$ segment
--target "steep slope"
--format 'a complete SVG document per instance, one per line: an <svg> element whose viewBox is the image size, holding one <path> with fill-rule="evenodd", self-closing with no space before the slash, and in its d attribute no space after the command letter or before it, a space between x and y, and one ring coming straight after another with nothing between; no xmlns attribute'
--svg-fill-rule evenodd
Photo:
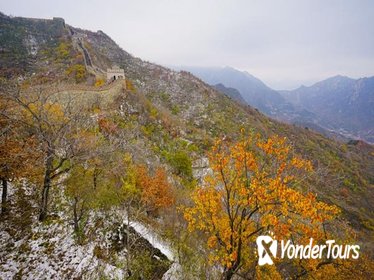
<svg viewBox="0 0 374 280"><path fill-rule="evenodd" d="M119 90L102 110L111 117L119 132L117 137L126 143L125 148L137 162L145 162L153 167L161 165L166 167L174 183L181 189L188 189L188 178L184 178L170 159L175 152L181 150L186 153L193 163L195 179L200 181L201 177L196 174L207 166L198 163L206 161L205 155L215 138L224 136L234 140L240 138L241 130L250 131L267 136L274 134L285 136L295 147L297 152L310 159L318 172L310 177L300 189L304 191L309 190L317 193L320 199L337 205L343 209L342 221L347 221L357 233L365 250L369 252L372 247L374 183L374 152L371 146L363 148L355 143L347 145L333 141L309 130L277 122L265 116L248 105L239 104L186 71L177 72L136 58L124 51L102 31L92 32L65 25L61 27L62 35L53 37L58 48L62 41L71 47L64 63L57 60L53 61L55 80L60 82L59 87L54 84L44 83L45 87L51 88L59 93L66 92L72 95L79 95L76 105L84 107L111 96L106 90L90 98L92 91L92 79L102 78L107 67L117 65L125 69L127 90ZM32 64L32 60L27 60L31 67L20 74L22 69L18 61L23 61L22 57L14 56L16 69L7 72L8 67L2 66L2 71L9 73L9 79L33 77L33 71L37 70L38 75L42 76L51 70L36 66L39 62ZM248 98L255 94L255 89L264 89L264 94L271 97L272 103L262 103L262 97L256 100L266 110L273 112L273 104L285 102L281 96L254 79L255 86L248 87ZM87 76L83 79L79 80L66 77L66 72L74 63L74 58L77 54L81 58L80 63L84 63ZM28 30L35 20L5 18L4 29L13 30L22 23L24 30ZM1 39L0 47L7 50L1 53L0 61L6 61L10 50ZM24 38L29 33L24 31L17 33L7 33L20 38L19 44L25 46ZM243 89L247 88L245 81L253 79L248 74L242 74L239 80L243 79ZM43 46L43 40L36 38L36 45ZM119 84L110 84L105 86L111 90ZM45 22L46 26L53 25L54 20ZM84 88L76 92L71 88ZM164 226L158 219L154 224L160 224ZM41 49L36 55L42 54ZM45 36L51 35L47 32Z"/></svg>
<svg viewBox="0 0 374 280"><path fill-rule="evenodd" d="M1 56L0 71L0 76L8 78L16 77L22 79L27 76L33 75L41 81L52 81L58 77L66 76L64 72L70 65L84 63L80 53L72 47L71 41L63 19L59 18L53 18L52 20L21 18L19 17L11 18L0 13L0 52Z"/></svg>
<svg viewBox="0 0 374 280"><path fill-rule="evenodd" d="M220 83L213 86L214 88L232 98L232 99L237 101L243 104L247 104L243 97L241 96L240 92L236 89L227 87Z"/></svg>
<svg viewBox="0 0 374 280"><path fill-rule="evenodd" d="M292 91L281 91L280 93L290 102L296 106L302 107L316 115L315 123L324 128L330 130L337 132L348 137L362 139L374 144L374 77L355 80L344 76L336 76L315 84L309 87L304 86Z"/></svg>

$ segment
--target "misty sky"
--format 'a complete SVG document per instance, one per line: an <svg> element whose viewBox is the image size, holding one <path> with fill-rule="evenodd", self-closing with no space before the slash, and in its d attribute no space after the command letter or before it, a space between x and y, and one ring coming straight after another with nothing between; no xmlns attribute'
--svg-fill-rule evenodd
<svg viewBox="0 0 374 280"><path fill-rule="evenodd" d="M275 89L289 89L298 87L302 84L309 85L319 80L339 74L356 78L374 75L374 1L353 0L273 1L260 0L256 1L242 0L135 0L131 1L121 0L80 1L76 0L51 1L45 0L0 0L0 11L8 15L44 18L63 17L68 24L90 30L102 30L115 40L122 48L134 55L146 60L164 65L215 66L228 66L247 71Z"/></svg>

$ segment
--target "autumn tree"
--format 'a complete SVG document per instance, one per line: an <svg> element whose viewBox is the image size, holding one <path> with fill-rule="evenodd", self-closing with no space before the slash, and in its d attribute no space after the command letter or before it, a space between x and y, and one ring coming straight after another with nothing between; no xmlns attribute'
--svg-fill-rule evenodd
<svg viewBox="0 0 374 280"><path fill-rule="evenodd" d="M293 153L291 147L286 143L286 139L275 136L265 140L258 136L251 136L236 143L230 143L226 141L217 141L214 146L209 156L210 163L213 173L205 178L205 184L196 189L192 195L193 205L184 209L184 215L190 231L199 230L207 235L207 247L211 250L210 261L220 265L223 269L223 279L230 279L240 271L253 271L256 265L253 245L258 235L270 231L283 239L292 238L301 242L312 237L316 240L324 238L323 224L336 216L339 211L335 206L331 206L317 200L316 195L312 193L303 193L297 190L302 184L306 183L305 178L314 171L310 162Z"/></svg>
<svg viewBox="0 0 374 280"><path fill-rule="evenodd" d="M132 92L136 92L136 89L131 80L126 79L125 81L125 85L126 89Z"/></svg>
<svg viewBox="0 0 374 280"><path fill-rule="evenodd" d="M87 72L85 66L82 64L76 64L69 66L67 70L65 72L68 77L74 77L77 84L85 80L87 76Z"/></svg>
<svg viewBox="0 0 374 280"><path fill-rule="evenodd" d="M81 222L87 217L90 208L92 208L95 200L97 187L97 165L99 164L98 151L100 139L94 132L86 131L77 131L76 134L69 136L76 139L76 150L80 151L84 151L84 157L80 157L79 160L74 162L74 164L70 164L71 167L67 178L64 182L65 186L65 193L66 197L71 203L73 218L74 231L77 235L79 243L82 241L84 230L84 223Z"/></svg>
<svg viewBox="0 0 374 280"><path fill-rule="evenodd" d="M2 191L1 212L5 214L7 207L7 195L8 183L21 178L26 175L29 175L31 181L32 172L35 167L34 163L38 155L33 152L36 144L35 139L31 137L24 138L18 134L13 130L11 130L2 134L0 148L0 179L2 182Z"/></svg>
<svg viewBox="0 0 374 280"><path fill-rule="evenodd" d="M129 278L132 274L132 263L135 256L134 250L136 242L130 233L131 222L138 219L139 216L143 214L145 210L143 206L140 202L140 190L136 184L136 171L130 154L119 152L121 151L117 151L112 154L110 161L110 167L104 171L105 177L108 181L107 186L112 189L115 196L116 203L122 208L124 215L122 218L125 231L126 264L127 274Z"/></svg>
<svg viewBox="0 0 374 280"><path fill-rule="evenodd" d="M137 220L139 216L145 213L145 209L140 200L141 191L137 187L135 165L133 164L131 155L123 151L116 143L112 143L105 137L103 137L103 143L96 143L96 147L86 144L92 148L85 161L73 165L65 182L66 186L65 193L70 204L73 214L74 230L78 238L78 242L82 242L85 235L85 221L88 217L90 211L98 210L102 212L106 212L114 208L120 209L118 218L123 222L125 232L126 260L126 266L128 270L128 274L131 275L131 266L133 259L137 255L133 255L135 246L137 241L130 232L131 221Z"/></svg>
<svg viewBox="0 0 374 280"><path fill-rule="evenodd" d="M139 165L136 169L136 184L141 192L140 196L141 202L145 205L147 213L148 212L156 213L159 209L166 208L170 207L174 202L174 197L171 185L168 183L166 174L164 169L158 167L155 172L154 176L150 176L147 168L143 165Z"/></svg>
<svg viewBox="0 0 374 280"><path fill-rule="evenodd" d="M17 114L13 117L13 121L21 126L32 134L38 143L35 153L39 153L43 156L40 160L43 164L43 176L39 220L42 221L47 217L47 212L49 197L49 192L52 185L53 181L57 181L60 176L68 172L71 167L71 160L78 157L81 152L77 150L77 140L74 136L81 125L86 120L84 112L75 106L71 96L66 95L64 99L56 93L40 88L33 88L25 90L14 84L1 84L1 91L3 96L15 103L20 107Z"/></svg>
<svg viewBox="0 0 374 280"><path fill-rule="evenodd" d="M83 235L84 226L81 225L82 220L85 218L94 199L95 195L91 178L92 176L92 169L88 169L81 165L75 165L70 172L69 176L65 183L66 183L66 187L65 191L67 198L71 200L72 203L73 217L74 232L78 235L78 241L80 242Z"/></svg>
<svg viewBox="0 0 374 280"><path fill-rule="evenodd" d="M71 137L76 138L76 149L82 153L78 160L73 157L74 164L71 164L71 168L67 177L64 183L66 185L65 192L67 198L71 205L73 219L74 231L78 238L78 242L83 241L85 224L91 210L103 210L108 209L119 204L121 196L121 190L111 172L117 167L120 152L114 152L115 148L110 145L104 138L101 133L97 133L94 131L81 131Z"/></svg>
<svg viewBox="0 0 374 280"><path fill-rule="evenodd" d="M1 212L5 214L7 207L7 202L8 182L22 177L27 175L32 176L32 172L35 168L35 162L38 158L38 154L34 152L37 144L34 137L22 129L19 123L14 122L13 118L15 111L19 110L17 104L6 98L2 95L0 95L0 129L1 127L0 136L0 179L2 182L2 189Z"/></svg>
<svg viewBox="0 0 374 280"><path fill-rule="evenodd" d="M100 184L105 184L105 188L100 188L96 190L98 202L109 207L117 206L122 209L123 217L122 216L125 235L124 242L126 250L126 263L127 273L129 277L134 273L134 262L137 257L136 249L138 238L130 232L131 224L150 212L154 213L159 210L169 207L174 202L174 198L171 185L168 183L166 173L161 167L155 171L154 175L150 175L148 168L143 165L135 165L131 155L118 149L113 152L105 163L105 167L100 176Z"/></svg>

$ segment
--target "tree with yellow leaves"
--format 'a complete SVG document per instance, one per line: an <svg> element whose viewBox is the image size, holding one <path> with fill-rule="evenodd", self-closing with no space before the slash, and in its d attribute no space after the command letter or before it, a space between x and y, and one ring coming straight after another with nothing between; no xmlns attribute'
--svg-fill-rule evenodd
<svg viewBox="0 0 374 280"><path fill-rule="evenodd" d="M337 207L318 201L315 194L309 193L304 194L296 189L302 185L306 177L313 171L312 164L308 161L293 153L285 138L274 136L264 140L258 135L249 137L236 143L230 143L221 140L216 142L209 156L210 163L213 173L205 178L205 184L196 189L192 194L193 206L184 209L184 215L190 231L199 230L207 235L207 246L210 250L210 261L223 268L223 279L230 279L239 272L256 271L256 260L253 245L257 236L271 230L276 236L305 242L311 237L320 241L324 236L323 223L332 219L339 213Z"/></svg>

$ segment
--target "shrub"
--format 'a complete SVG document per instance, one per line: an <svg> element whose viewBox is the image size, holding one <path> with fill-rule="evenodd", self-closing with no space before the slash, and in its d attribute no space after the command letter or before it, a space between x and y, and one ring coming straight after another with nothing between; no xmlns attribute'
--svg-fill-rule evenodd
<svg viewBox="0 0 374 280"><path fill-rule="evenodd" d="M57 59L63 60L67 60L69 58L70 54L70 45L65 42L61 42L56 49Z"/></svg>
<svg viewBox="0 0 374 280"><path fill-rule="evenodd" d="M104 79L102 78L98 78L100 79L97 79L95 83L95 87L100 87L104 85L105 83Z"/></svg>
<svg viewBox="0 0 374 280"><path fill-rule="evenodd" d="M75 64L71 66L65 71L66 75L70 77L74 77L77 83L81 82L86 78L87 74L86 70L84 65L80 64Z"/></svg>
<svg viewBox="0 0 374 280"><path fill-rule="evenodd" d="M192 179L192 162L188 155L185 152L181 151L177 151L176 153L167 155L167 159L178 175L181 175L189 179Z"/></svg>

